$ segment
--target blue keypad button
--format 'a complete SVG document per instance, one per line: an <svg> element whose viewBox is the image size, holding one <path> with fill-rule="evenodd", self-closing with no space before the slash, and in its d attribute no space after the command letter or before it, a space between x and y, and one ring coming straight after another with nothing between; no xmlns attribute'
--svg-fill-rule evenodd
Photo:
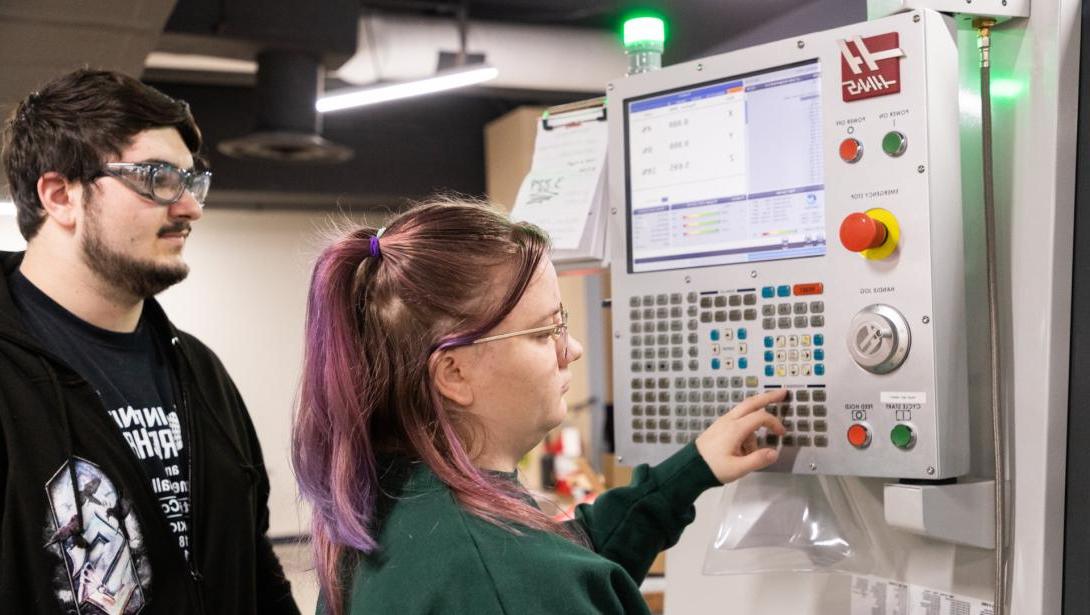
<svg viewBox="0 0 1090 615"><path fill-rule="evenodd" d="M823 346L824 342L824 338L823 334L815 334L813 338L813 342L815 346Z"/></svg>
<svg viewBox="0 0 1090 615"><path fill-rule="evenodd" d="M764 286L761 292L763 298L773 298L775 295L775 288L771 286ZM634 296L634 301L638 302L639 298ZM638 305L638 303L635 304Z"/></svg>
<svg viewBox="0 0 1090 615"><path fill-rule="evenodd" d="M739 369L747 369L748 365L748 359L744 357L737 359L737 364Z"/></svg>
<svg viewBox="0 0 1090 615"><path fill-rule="evenodd" d="M763 344L765 348L772 348L774 344L774 338L771 336L765 336L763 340Z"/></svg>
<svg viewBox="0 0 1090 615"><path fill-rule="evenodd" d="M719 358L712 358L711 363L711 368L715 370L717 370L721 368L721 362Z"/></svg>
<svg viewBox="0 0 1090 615"><path fill-rule="evenodd" d="M777 287L777 295L780 297L789 297L791 294L791 287L788 285L781 285Z"/></svg>
<svg viewBox="0 0 1090 615"><path fill-rule="evenodd" d="M774 366L770 364L771 365L766 365L764 369L765 376L771 377L774 376L775 372Z"/></svg>
<svg viewBox="0 0 1090 615"><path fill-rule="evenodd" d="M825 367L822 363L818 363L814 365L814 374L818 376L823 376L825 373Z"/></svg>
<svg viewBox="0 0 1090 615"><path fill-rule="evenodd" d="M738 340L746 340L748 336L748 331L744 328L739 328L736 335Z"/></svg>
<svg viewBox="0 0 1090 615"><path fill-rule="evenodd" d="M764 359L766 362L770 362L774 361L774 352L770 350L766 350L764 354Z"/></svg>
<svg viewBox="0 0 1090 615"><path fill-rule="evenodd" d="M815 361L823 361L825 358L825 354L823 349L814 349L813 356Z"/></svg>
<svg viewBox="0 0 1090 615"><path fill-rule="evenodd" d="M713 329L710 333L710 339L713 341L718 341L720 338L720 331L716 329Z"/></svg>

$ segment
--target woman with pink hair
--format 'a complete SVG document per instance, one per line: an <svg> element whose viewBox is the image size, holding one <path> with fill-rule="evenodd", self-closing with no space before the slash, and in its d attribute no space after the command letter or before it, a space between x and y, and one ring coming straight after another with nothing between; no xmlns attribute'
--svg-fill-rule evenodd
<svg viewBox="0 0 1090 615"><path fill-rule="evenodd" d="M303 496L313 505L312 541L323 597L319 611L333 615L455 613L496 615L648 613L638 587L657 553L673 544L694 517L693 502L700 493L775 462L776 450L756 448L754 432L761 427L782 434L782 425L762 408L781 399L782 393L761 394L739 404L671 458L654 467L638 466L630 486L607 491L592 505L581 505L570 522L557 522L540 510L517 480L516 463L562 421L567 409L563 396L572 380L568 367L582 355L582 345L568 333L555 270L547 257L548 239L537 227L511 221L485 204L434 200L401 213L383 230L358 226L324 249L315 264L308 302L304 375L293 437L293 460Z"/></svg>

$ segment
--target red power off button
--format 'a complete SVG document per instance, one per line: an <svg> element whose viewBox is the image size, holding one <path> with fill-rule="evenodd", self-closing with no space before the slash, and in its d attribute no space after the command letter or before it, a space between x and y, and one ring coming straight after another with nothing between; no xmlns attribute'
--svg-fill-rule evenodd
<svg viewBox="0 0 1090 615"><path fill-rule="evenodd" d="M871 443L871 434L869 429L864 425L856 423L850 426L847 432L847 438L850 444L856 448L861 449L866 448Z"/></svg>
<svg viewBox="0 0 1090 615"><path fill-rule="evenodd" d="M849 137L843 140L840 144L838 150L839 155L842 160L847 163L854 163L860 160L863 154L863 145L857 139Z"/></svg>

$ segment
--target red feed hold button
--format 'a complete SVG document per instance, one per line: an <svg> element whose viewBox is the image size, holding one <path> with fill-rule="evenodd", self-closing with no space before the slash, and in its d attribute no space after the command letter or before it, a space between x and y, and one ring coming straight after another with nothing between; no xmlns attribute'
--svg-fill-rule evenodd
<svg viewBox="0 0 1090 615"><path fill-rule="evenodd" d="M865 250L880 247L887 239L887 228L883 223L864 213L857 212L848 215L841 224L839 232L840 239L845 248L853 252L861 252Z"/></svg>
<svg viewBox="0 0 1090 615"><path fill-rule="evenodd" d="M847 432L847 438L850 444L856 448L860 449L865 448L871 443L871 435L869 429L864 425L856 423L850 426Z"/></svg>
<svg viewBox="0 0 1090 615"><path fill-rule="evenodd" d="M849 137L843 140L839 146L839 157L845 162L850 163L854 163L860 160L863 154L863 146L857 139Z"/></svg>

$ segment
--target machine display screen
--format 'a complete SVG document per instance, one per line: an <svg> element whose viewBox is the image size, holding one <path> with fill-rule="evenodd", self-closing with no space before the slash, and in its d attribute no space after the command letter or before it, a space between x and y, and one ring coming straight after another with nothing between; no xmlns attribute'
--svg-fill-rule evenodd
<svg viewBox="0 0 1090 615"><path fill-rule="evenodd" d="M644 272L825 255L826 250L820 64L814 60L752 73L687 88L630 99L625 102L626 158L628 189L629 271Z"/></svg>

